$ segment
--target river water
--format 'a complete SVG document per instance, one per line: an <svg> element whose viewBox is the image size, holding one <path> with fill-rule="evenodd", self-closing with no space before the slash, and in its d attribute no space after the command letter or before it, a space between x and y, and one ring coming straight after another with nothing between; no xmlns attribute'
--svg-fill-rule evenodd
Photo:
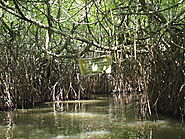
<svg viewBox="0 0 185 139"><path fill-rule="evenodd" d="M0 112L0 139L178 139L185 138L185 126L176 120L161 116L156 120L149 118L148 119L146 114L141 112L142 106L134 101L127 102L125 101L119 101L109 97L99 97L94 101L88 101L61 103L56 104L48 103L42 106L33 109L19 110L12 112Z"/></svg>

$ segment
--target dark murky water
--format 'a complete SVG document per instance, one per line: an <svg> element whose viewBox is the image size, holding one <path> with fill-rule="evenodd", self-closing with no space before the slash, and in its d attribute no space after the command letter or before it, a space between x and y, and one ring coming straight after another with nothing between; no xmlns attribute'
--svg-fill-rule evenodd
<svg viewBox="0 0 185 139"><path fill-rule="evenodd" d="M185 126L181 126L177 121L172 120L168 118L162 118L159 120L148 120L145 116L145 114L140 111L141 107L136 103L132 103L116 102L109 98L99 98L105 101L95 101L76 103L66 103L60 104L60 107L56 107L57 111L54 111L52 104L48 104L41 107L43 108L38 108L26 110L18 110L15 112L0 112L0 139L178 139L185 138Z"/></svg>

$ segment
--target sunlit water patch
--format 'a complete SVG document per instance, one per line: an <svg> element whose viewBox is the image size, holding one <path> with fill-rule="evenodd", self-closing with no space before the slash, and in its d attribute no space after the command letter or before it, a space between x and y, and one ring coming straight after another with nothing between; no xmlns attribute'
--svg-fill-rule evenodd
<svg viewBox="0 0 185 139"><path fill-rule="evenodd" d="M96 139L101 138L106 138L110 137L111 133L110 131L104 130L100 130L102 131L97 131L85 132L80 134L80 138L85 138L83 139L88 138L95 138L93 139L98 138Z"/></svg>
<svg viewBox="0 0 185 139"><path fill-rule="evenodd" d="M62 115L67 116L81 118L105 118L111 115L100 114L94 113L84 112L80 112L78 113L65 113Z"/></svg>
<svg viewBox="0 0 185 139"><path fill-rule="evenodd" d="M135 128L150 127L170 127L169 123L167 122L169 121L162 120L159 120L155 121L139 121L127 123L124 125L128 128Z"/></svg>
<svg viewBox="0 0 185 139"><path fill-rule="evenodd" d="M111 132L110 131L103 130L99 131L95 131L87 132L83 132L74 136L68 136L60 135L52 138L55 139L70 139L68 138L73 139L107 139L111 137L110 134L111 136Z"/></svg>

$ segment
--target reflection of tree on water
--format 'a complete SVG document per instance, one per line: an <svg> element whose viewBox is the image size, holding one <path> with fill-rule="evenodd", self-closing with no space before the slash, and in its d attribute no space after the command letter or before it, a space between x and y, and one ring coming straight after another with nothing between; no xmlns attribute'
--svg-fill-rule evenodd
<svg viewBox="0 0 185 139"><path fill-rule="evenodd" d="M127 117L133 118L139 120L146 120L149 116L149 109L147 96L143 94L139 95L141 94L134 94L126 95L119 93L118 94L114 93L113 95L114 99L114 103L113 105L119 109L115 109L117 110L117 113L123 114Z"/></svg>
<svg viewBox="0 0 185 139"><path fill-rule="evenodd" d="M118 115L122 115L129 119L142 120L140 121L148 119L150 115L149 112L148 99L146 95L142 94L130 94L126 95L121 93L113 93L113 102L109 103L109 108L108 110L110 114ZM103 103L106 101L98 100L81 100L79 101L55 101L53 104L53 108L55 112L66 112L64 111L71 112L80 112L88 109L89 106L92 110L92 105L85 105L87 104L91 104L95 103L100 102L102 101ZM117 109L114 109L115 108Z"/></svg>
<svg viewBox="0 0 185 139"><path fill-rule="evenodd" d="M57 101L53 103L53 108L54 112L70 111L77 112L82 111L80 110L84 109L84 104L82 102L84 101L79 101L75 102L71 101L71 104L69 100L69 104L67 101L61 102L63 101Z"/></svg>
<svg viewBox="0 0 185 139"><path fill-rule="evenodd" d="M13 139L13 134L14 124L12 112L7 112L7 115L5 119L7 128L6 129L5 138L8 139Z"/></svg>

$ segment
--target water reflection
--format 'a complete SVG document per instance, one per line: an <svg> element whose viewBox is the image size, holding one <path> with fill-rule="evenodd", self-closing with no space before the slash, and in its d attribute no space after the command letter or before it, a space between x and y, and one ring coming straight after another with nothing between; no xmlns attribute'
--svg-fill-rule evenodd
<svg viewBox="0 0 185 139"><path fill-rule="evenodd" d="M120 94L120 93L118 94L114 94L114 98L113 103L109 103L113 105L114 106L110 106L110 109L115 107L116 108L112 111L114 114L115 115L124 115L129 121L132 120L145 120L149 118L150 116L150 108L148 104L147 96L145 95L140 95L136 94L128 95Z"/></svg>
<svg viewBox="0 0 185 139"><path fill-rule="evenodd" d="M62 102L54 103L50 103L39 108L30 109L26 110L18 110L15 112L4 113L0 113L0 118L4 119L0 121L0 138L13 139L61 139L65 138L86 139L106 139L143 138L151 139L180 138L185 138L185 127L178 126L177 122L172 121L171 119L163 118L159 120L151 120L147 113L148 109L146 98L143 96L132 96L126 97L123 95L113 99L109 97L100 98L102 99L107 99L102 101L86 102L88 101L80 102L70 102L60 103Z"/></svg>
<svg viewBox="0 0 185 139"><path fill-rule="evenodd" d="M6 139L10 139L13 138L13 133L14 125L13 121L14 123L13 119L12 112L8 112L6 118L7 126L6 135Z"/></svg>
<svg viewBox="0 0 185 139"><path fill-rule="evenodd" d="M12 112L7 112L5 113L0 113L0 120L1 118L0 127L0 137L4 137L6 139L11 139L13 138L13 134L15 127L14 121L13 118Z"/></svg>

